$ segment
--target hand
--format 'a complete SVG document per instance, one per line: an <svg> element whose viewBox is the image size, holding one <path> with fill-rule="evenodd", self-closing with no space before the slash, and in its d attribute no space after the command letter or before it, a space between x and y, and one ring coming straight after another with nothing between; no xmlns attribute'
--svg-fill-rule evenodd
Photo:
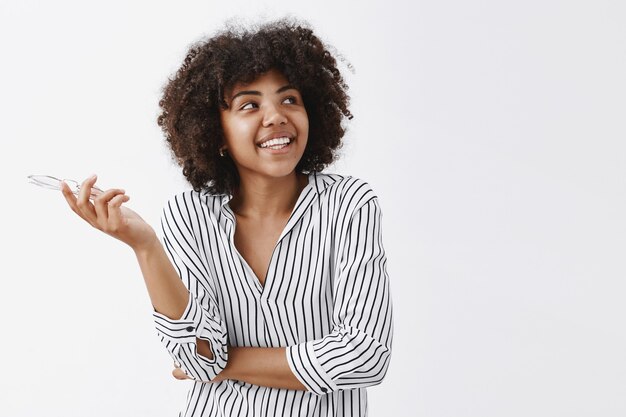
<svg viewBox="0 0 626 417"><path fill-rule="evenodd" d="M180 380L193 379L187 375L181 368L177 367L176 366L172 372L172 374L176 379Z"/></svg>
<svg viewBox="0 0 626 417"><path fill-rule="evenodd" d="M62 183L61 191L73 211L95 228L127 244L136 250L149 245L157 238L153 228L148 224L134 211L121 205L130 199L122 189L109 189L96 196L93 205L88 198L98 176L94 176L83 181L77 198L73 195L67 184Z"/></svg>
<svg viewBox="0 0 626 417"><path fill-rule="evenodd" d="M186 379L195 380L184 372L177 363L174 363L174 367L175 367L172 372L172 374L176 379L181 380L188 380ZM223 370L220 374L219 374L213 379L209 381L200 381L202 382L209 383L218 382L227 379L226 374Z"/></svg>

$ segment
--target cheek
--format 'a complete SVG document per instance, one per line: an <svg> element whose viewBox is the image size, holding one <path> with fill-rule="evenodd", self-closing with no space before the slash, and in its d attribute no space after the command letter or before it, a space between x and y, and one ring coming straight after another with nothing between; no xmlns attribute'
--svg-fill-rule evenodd
<svg viewBox="0 0 626 417"><path fill-rule="evenodd" d="M226 143L231 146L237 146L238 143L243 142L250 142L250 137L254 137L255 126L249 120L233 119L224 119L222 125Z"/></svg>
<svg viewBox="0 0 626 417"><path fill-rule="evenodd" d="M308 116L305 112L295 116L294 119L293 119L300 134L304 134L304 133L308 134L309 127L309 123Z"/></svg>

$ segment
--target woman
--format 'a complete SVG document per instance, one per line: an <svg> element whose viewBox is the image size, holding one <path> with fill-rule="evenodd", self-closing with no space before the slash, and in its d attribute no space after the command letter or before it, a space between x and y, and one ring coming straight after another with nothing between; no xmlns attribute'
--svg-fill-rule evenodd
<svg viewBox="0 0 626 417"><path fill-rule="evenodd" d="M334 160L343 135L342 120L349 117L347 88L327 47L304 25L282 20L251 30L228 29L191 48L181 68L165 87L159 121L175 158L193 189L173 196L165 205L161 219L163 245L152 228L133 211L121 205L130 199L121 188L106 190L91 203L88 197L97 177L86 179L77 198L63 185L63 193L73 211L95 227L130 245L136 254L152 302L157 333L175 362L174 377L194 380L183 415L296 416L367 416L367 387L381 383L389 365L393 330L391 301L381 229L381 211L375 193L365 181L352 177L320 172Z"/></svg>

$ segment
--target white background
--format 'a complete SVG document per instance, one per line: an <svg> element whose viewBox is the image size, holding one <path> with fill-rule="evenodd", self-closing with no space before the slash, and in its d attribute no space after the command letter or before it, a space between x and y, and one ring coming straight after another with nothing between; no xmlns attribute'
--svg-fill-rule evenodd
<svg viewBox="0 0 626 417"><path fill-rule="evenodd" d="M278 17L290 14L308 20L321 38L335 47L355 68L355 74L342 67L351 88L353 114L341 162L326 171L358 176L369 182L380 197L395 316L395 337L391 367L382 385L370 388L370 416L480 417L549 416L626 416L626 220L626 5L620 0L342 2L144 1L91 2L2 0L0 10L1 223L2 267L0 295L2 377L0 381L0 416L175 416L183 406L189 383L173 380L171 359L155 336L148 295L131 248L94 229L71 212L61 195L26 184L28 174L46 174L81 180L97 172L99 186L126 188L130 206L156 227L165 199L189 186L171 161L156 121L161 86L180 65L188 44L220 28L229 17Z"/></svg>

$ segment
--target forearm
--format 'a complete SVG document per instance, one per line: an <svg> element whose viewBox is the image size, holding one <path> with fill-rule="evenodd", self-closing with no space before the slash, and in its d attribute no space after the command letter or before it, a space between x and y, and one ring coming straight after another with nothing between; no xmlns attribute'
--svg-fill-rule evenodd
<svg viewBox="0 0 626 417"><path fill-rule="evenodd" d="M156 237L151 243L140 249L135 249L135 254L139 263L149 295L152 305L156 311L174 320L180 319L187 305L189 296L189 292L182 282L159 240ZM197 350L199 354L209 359L213 359L213 355L208 341L196 338Z"/></svg>
<svg viewBox="0 0 626 417"><path fill-rule="evenodd" d="M286 358L286 352L284 347L273 348L257 347L229 347L229 357L227 366L218 377L221 379L232 379L247 382L251 384L269 387L298 390L307 390L291 371Z"/></svg>
<svg viewBox="0 0 626 417"><path fill-rule="evenodd" d="M139 263L150 298L153 306L156 311L174 320L180 319L187 305L189 296L189 292L182 282L159 240L155 237L150 243L140 249L135 249L135 254Z"/></svg>

